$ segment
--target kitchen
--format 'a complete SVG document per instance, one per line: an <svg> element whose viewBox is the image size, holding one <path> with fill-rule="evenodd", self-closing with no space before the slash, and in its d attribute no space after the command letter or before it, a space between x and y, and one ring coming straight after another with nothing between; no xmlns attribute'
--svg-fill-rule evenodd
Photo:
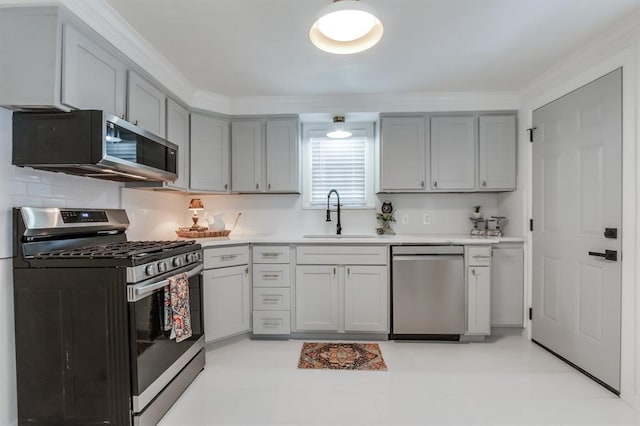
<svg viewBox="0 0 640 426"><path fill-rule="evenodd" d="M539 70L540 76L532 75L510 91L479 92L493 87L473 87L453 94L451 88L413 95L369 95L354 93L334 97L318 95L296 98L283 89L279 92L285 96L251 97L260 93L242 93L226 97L204 91L192 92L193 84L162 57L135 34L129 34L127 25L107 3L87 4L69 1L64 3L71 11L130 58L138 58L136 70L165 88L170 95L193 109L195 114L206 112L237 116L298 115L303 124L318 121L330 122L334 113L346 111L347 123L358 115L350 116L349 111L376 117L378 113L426 113L448 111L518 111L518 190L509 192L420 194L412 193L383 193L375 198L376 210L384 200L390 200L397 211L393 227L398 236L418 234L467 234L470 229L469 216L474 205L482 205L486 216L508 216L507 236L525 238L530 251L529 219L532 215L529 129L532 111L561 96L618 68L623 67L623 184L623 225L622 244L626 262L622 264L622 336L621 397L632 405L640 405L638 387L640 374L634 367L640 330L634 319L639 302L634 280L637 261L635 217L636 208L635 173L637 161L634 148L638 118L636 107L639 74L637 69L638 43L637 14L624 19L622 13L597 31L583 36L575 46L553 60L547 59L547 66ZM269 237L277 236L276 242L300 238L302 234L327 234L335 232L335 212L331 223L325 222L325 209L305 209L303 196L295 194L259 194L197 195L123 188L121 184L14 167L11 163L12 113L4 108L0 116L0 138L5 164L3 168L3 227L6 236L12 235L11 208L17 206L42 206L126 209L131 225L127 233L129 240L172 239L176 229L190 224L192 212L187 209L192 198L201 198L206 209L212 213L222 214L230 229L238 212L243 215L230 237L269 243ZM0 356L6 386L2 391L2 423L15 424L15 365L12 348ZM344 234L372 234L378 224L373 210L342 210L341 218ZM2 251L4 283L12 283L12 240L7 236ZM10 302L5 311L4 347L13 348L13 308ZM529 271L526 275L526 301L530 304L531 275ZM10 285L6 285L3 300L13 300ZM325 5L319 2L306 6L315 13ZM335 89L325 85L320 93L335 93ZM384 10L384 5L372 2L372 6ZM110 19L97 19L95 12ZM393 31L387 30L386 36L393 37ZM130 19L135 19L135 11L131 11ZM213 168L210 161L202 166ZM562 55L569 57L560 62Z"/></svg>

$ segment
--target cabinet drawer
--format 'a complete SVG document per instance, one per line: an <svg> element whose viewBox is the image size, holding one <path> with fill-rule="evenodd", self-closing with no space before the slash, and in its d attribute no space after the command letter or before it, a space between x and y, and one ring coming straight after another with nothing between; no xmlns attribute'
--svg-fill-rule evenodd
<svg viewBox="0 0 640 426"><path fill-rule="evenodd" d="M467 266L489 266L491 263L491 246L466 246L465 251Z"/></svg>
<svg viewBox="0 0 640 426"><path fill-rule="evenodd" d="M290 264L253 264L253 287L290 287Z"/></svg>
<svg viewBox="0 0 640 426"><path fill-rule="evenodd" d="M290 334L290 311L253 311L253 334Z"/></svg>
<svg viewBox="0 0 640 426"><path fill-rule="evenodd" d="M231 266L248 264L249 258L249 250L248 246L244 245L242 246L237 246L214 248L206 248L204 251L204 265L205 269L224 267Z"/></svg>
<svg viewBox="0 0 640 426"><path fill-rule="evenodd" d="M253 288L253 306L254 310L286 310L290 309L290 288Z"/></svg>
<svg viewBox="0 0 640 426"><path fill-rule="evenodd" d="M253 246L253 263L290 263L290 246Z"/></svg>
<svg viewBox="0 0 640 426"><path fill-rule="evenodd" d="M312 264L335 265L386 265L388 248L385 246L364 246L329 245L325 246L297 246L297 264Z"/></svg>

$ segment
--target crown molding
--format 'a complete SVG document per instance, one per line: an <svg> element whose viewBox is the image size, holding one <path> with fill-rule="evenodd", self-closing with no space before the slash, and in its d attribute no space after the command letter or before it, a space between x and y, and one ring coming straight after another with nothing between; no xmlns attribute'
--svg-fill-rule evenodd
<svg viewBox="0 0 640 426"><path fill-rule="evenodd" d="M190 107L197 110L220 113L221 114L232 115L232 109L231 104L233 98L225 96L209 91L196 89L188 102Z"/></svg>

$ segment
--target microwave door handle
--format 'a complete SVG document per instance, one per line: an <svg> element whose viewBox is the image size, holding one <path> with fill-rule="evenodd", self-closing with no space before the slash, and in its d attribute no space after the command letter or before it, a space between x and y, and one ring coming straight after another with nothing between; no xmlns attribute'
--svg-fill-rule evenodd
<svg viewBox="0 0 640 426"><path fill-rule="evenodd" d="M143 283L135 285L129 287L127 291L128 301L131 302L135 302L142 299L152 293L156 290L160 288L164 287L169 284L169 279L167 279L157 282L147 283ZM192 269L187 272L187 277L190 278L200 273L204 269L204 265L202 263L196 267Z"/></svg>

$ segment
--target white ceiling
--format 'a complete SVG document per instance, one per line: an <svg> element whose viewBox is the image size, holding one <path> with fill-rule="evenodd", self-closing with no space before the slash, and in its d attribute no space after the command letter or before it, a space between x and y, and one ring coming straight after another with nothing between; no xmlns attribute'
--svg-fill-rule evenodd
<svg viewBox="0 0 640 426"><path fill-rule="evenodd" d="M384 36L380 43L369 51L348 56L334 55L318 50L309 41L308 32L319 10L330 4L331 0L106 0L109 4L198 88L230 97L337 94L496 91L520 90L533 79L591 40L610 30L615 23L640 12L640 0L361 0L376 10L384 25Z"/></svg>

